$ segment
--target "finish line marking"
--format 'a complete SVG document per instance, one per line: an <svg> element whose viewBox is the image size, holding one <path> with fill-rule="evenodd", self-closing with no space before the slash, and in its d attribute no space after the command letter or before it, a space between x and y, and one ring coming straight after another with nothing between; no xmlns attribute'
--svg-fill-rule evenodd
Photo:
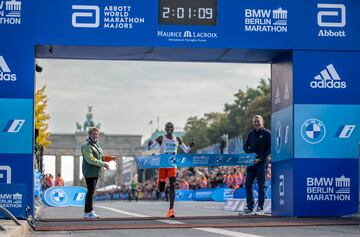
<svg viewBox="0 0 360 237"><path fill-rule="evenodd" d="M229 231L224 229L214 228L192 228L192 229L201 231L219 234L226 236L237 237L261 237L263 236L243 233L233 231ZM131 216L140 217L151 217L149 216L144 215L133 213L132 213L118 209L104 206L97 205L93 205L96 207L106 209L114 212ZM157 221L169 224L186 224L184 223L179 221L173 220L157 220Z"/></svg>
<svg viewBox="0 0 360 237"><path fill-rule="evenodd" d="M223 229L213 228L194 228L192 229L203 231L212 233L219 234L227 236L238 237L261 237L263 236L250 234L243 233L232 231L227 230Z"/></svg>
<svg viewBox="0 0 360 237"><path fill-rule="evenodd" d="M132 216L137 217L151 217L149 216L144 215L133 213L132 213L118 209L113 208L104 206L96 205L94 206L97 207L105 209L118 213Z"/></svg>

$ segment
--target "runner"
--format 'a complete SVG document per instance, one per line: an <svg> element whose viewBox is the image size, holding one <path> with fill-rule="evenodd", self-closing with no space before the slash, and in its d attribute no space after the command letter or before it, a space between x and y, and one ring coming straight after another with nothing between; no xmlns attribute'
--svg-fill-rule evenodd
<svg viewBox="0 0 360 237"><path fill-rule="evenodd" d="M159 154L176 154L179 145L183 151L187 154L195 145L193 140L190 142L189 147L184 144L181 138L177 137L173 135L174 127L173 123L169 122L165 124L165 129L166 133L165 136L160 136L156 138L154 142L150 140L148 144L148 149L150 150L154 148L158 144L160 145L160 149ZM158 187L160 192L163 192L165 188L165 182L168 177L170 186L169 194L170 207L166 216L170 218L175 218L174 209L175 192L176 172L176 168L159 168L159 182Z"/></svg>

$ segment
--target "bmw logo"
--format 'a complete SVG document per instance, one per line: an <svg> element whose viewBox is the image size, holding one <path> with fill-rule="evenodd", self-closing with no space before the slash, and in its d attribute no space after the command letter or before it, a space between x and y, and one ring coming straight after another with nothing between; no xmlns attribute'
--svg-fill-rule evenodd
<svg viewBox="0 0 360 237"><path fill-rule="evenodd" d="M278 121L276 127L276 139L275 137L276 141L275 139L276 145L275 143L277 153L279 154L281 150L281 123L282 122Z"/></svg>
<svg viewBox="0 0 360 237"><path fill-rule="evenodd" d="M305 121L302 125L301 130L301 134L304 140L309 143L312 144L316 144L321 142L324 138L326 134L326 130L325 126L322 121L313 118Z"/></svg>
<svg viewBox="0 0 360 237"><path fill-rule="evenodd" d="M181 192L176 191L176 198L178 198L178 199L183 197L183 193Z"/></svg>
<svg viewBox="0 0 360 237"><path fill-rule="evenodd" d="M60 205L66 203L67 199L67 195L66 194L63 190L59 189L54 189L56 190L52 190L50 194L51 199L55 204Z"/></svg>
<svg viewBox="0 0 360 237"><path fill-rule="evenodd" d="M176 155L171 155L168 160L170 165L175 166L176 164Z"/></svg>
<svg viewBox="0 0 360 237"><path fill-rule="evenodd" d="M216 157L216 162L217 164L221 162L223 159L223 157L224 156L220 155Z"/></svg>

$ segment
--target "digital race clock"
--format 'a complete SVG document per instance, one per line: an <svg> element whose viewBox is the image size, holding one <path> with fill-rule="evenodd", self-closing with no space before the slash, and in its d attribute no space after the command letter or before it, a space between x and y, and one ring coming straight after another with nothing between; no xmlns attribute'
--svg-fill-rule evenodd
<svg viewBox="0 0 360 237"><path fill-rule="evenodd" d="M212 25L216 25L217 21L217 0L158 0L158 24L169 25L206 25L210 26Z"/></svg>

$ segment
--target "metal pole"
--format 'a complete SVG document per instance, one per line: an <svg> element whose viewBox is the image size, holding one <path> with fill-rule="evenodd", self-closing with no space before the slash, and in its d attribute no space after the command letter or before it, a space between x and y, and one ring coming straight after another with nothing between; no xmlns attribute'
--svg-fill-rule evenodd
<svg viewBox="0 0 360 237"><path fill-rule="evenodd" d="M14 215L5 208L0 206L0 211L2 211L4 213L18 225L22 225L21 224Z"/></svg>

